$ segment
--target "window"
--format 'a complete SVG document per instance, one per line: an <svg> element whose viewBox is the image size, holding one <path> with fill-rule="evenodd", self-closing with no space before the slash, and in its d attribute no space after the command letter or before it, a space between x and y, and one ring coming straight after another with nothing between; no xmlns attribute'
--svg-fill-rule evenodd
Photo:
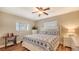
<svg viewBox="0 0 79 59"><path fill-rule="evenodd" d="M23 31L30 30L31 29L31 25L29 24L20 23L16 23L16 31Z"/></svg>
<svg viewBox="0 0 79 59"><path fill-rule="evenodd" d="M16 23L16 31L20 31L20 27L19 23Z"/></svg>

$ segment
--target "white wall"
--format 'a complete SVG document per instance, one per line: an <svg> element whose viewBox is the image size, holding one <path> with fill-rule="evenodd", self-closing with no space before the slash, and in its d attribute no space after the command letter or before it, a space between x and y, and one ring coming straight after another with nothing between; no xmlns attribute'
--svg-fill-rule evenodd
<svg viewBox="0 0 79 59"><path fill-rule="evenodd" d="M8 33L12 32L19 35L30 34L31 34L31 30L27 31L28 30L20 32L16 32L16 22L18 22L32 25L33 26L34 25L34 21L31 21L31 20L20 17L13 15L1 12L0 13L0 36L2 36L6 33ZM5 42L1 42L4 40L0 40L0 45L1 45Z"/></svg>
<svg viewBox="0 0 79 59"><path fill-rule="evenodd" d="M32 21L28 19L23 18L16 16L5 13L0 12L0 31L1 29L0 34L3 32L5 33L6 32L16 32L16 22L18 22L28 24L34 25L34 21ZM29 31L29 33L30 33L30 32Z"/></svg>

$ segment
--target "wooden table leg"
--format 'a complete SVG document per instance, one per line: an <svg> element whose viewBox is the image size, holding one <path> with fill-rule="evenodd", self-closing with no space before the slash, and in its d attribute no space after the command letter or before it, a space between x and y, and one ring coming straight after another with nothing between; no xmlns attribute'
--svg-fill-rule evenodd
<svg viewBox="0 0 79 59"><path fill-rule="evenodd" d="M16 44L16 39L14 39L14 44Z"/></svg>
<svg viewBox="0 0 79 59"><path fill-rule="evenodd" d="M5 49L7 46L7 39L5 37Z"/></svg>

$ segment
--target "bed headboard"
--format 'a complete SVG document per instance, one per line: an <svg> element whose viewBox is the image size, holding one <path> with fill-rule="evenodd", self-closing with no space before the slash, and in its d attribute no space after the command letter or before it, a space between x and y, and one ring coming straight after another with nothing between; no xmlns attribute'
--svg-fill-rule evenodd
<svg viewBox="0 0 79 59"><path fill-rule="evenodd" d="M53 20L53 21L44 22L42 26L41 28L40 26L40 30L38 32L39 34L43 34L54 35L58 35L59 31L59 26L57 20Z"/></svg>
<svg viewBox="0 0 79 59"><path fill-rule="evenodd" d="M58 31L54 29L50 30L46 30L44 31L38 31L38 34L42 34L53 35L57 35L58 33Z"/></svg>

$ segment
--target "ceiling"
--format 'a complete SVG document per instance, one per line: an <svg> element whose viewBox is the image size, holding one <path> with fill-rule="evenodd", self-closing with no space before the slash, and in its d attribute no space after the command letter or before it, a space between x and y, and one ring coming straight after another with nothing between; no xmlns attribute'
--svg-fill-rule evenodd
<svg viewBox="0 0 79 59"><path fill-rule="evenodd" d="M50 11L49 9L47 12L49 15L42 14L39 18L38 14L34 13L32 13L33 9L33 7L2 7L1 6L0 11L4 12L18 16L19 16L29 19L34 20L38 20L51 17L63 14L75 11L79 10L79 8L75 7L50 7Z"/></svg>

